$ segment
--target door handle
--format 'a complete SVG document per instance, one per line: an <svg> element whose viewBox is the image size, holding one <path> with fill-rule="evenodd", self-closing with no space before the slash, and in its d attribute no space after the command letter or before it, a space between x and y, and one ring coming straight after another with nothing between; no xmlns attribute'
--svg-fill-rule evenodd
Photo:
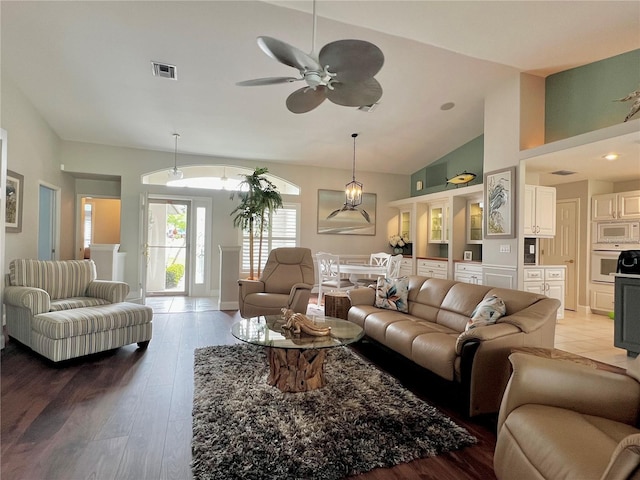
<svg viewBox="0 0 640 480"><path fill-rule="evenodd" d="M568 260L565 260L564 263L568 263L573 264L574 262L574 260L572 259Z"/></svg>

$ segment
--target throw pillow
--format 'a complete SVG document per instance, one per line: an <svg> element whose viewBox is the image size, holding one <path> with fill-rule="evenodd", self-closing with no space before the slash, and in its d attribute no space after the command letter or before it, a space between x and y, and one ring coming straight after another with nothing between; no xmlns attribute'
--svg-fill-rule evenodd
<svg viewBox="0 0 640 480"><path fill-rule="evenodd" d="M379 308L394 310L401 312L408 313L408 293L409 279L405 277L395 279L383 277L379 277L376 286L376 299L375 306Z"/></svg>
<svg viewBox="0 0 640 480"><path fill-rule="evenodd" d="M506 307L502 299L494 295L493 295L482 300L475 308L466 326L465 331L477 327L496 323L497 320L506 313Z"/></svg>

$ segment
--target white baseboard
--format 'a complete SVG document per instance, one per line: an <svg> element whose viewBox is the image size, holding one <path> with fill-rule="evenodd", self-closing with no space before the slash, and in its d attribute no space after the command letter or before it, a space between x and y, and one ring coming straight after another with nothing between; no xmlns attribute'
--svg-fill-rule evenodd
<svg viewBox="0 0 640 480"><path fill-rule="evenodd" d="M218 301L218 306L219 310L239 310L239 302L237 301L225 301L227 302Z"/></svg>

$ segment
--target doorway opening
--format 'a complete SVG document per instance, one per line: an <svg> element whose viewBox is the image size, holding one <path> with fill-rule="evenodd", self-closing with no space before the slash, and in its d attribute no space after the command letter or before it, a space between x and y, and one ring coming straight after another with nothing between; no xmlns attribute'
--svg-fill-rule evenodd
<svg viewBox="0 0 640 480"><path fill-rule="evenodd" d="M85 196L80 196L78 200L79 209L80 213L77 243L78 248L76 258L81 259L91 259L90 245L94 244L105 245L113 245L120 244L121 229L121 202L120 198Z"/></svg>
<svg viewBox="0 0 640 480"><path fill-rule="evenodd" d="M38 259L43 260L54 260L58 259L58 239L59 211L59 189L45 185L41 183L39 187L38 229Z"/></svg>
<svg viewBox="0 0 640 480"><path fill-rule="evenodd" d="M189 220L191 202L184 200L178 200L150 198L148 202L146 258L146 296L189 296L189 277L190 224Z"/></svg>

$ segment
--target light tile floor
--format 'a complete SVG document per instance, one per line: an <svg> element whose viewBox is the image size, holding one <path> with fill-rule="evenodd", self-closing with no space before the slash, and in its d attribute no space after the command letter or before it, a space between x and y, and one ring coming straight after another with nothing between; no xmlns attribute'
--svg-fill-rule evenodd
<svg viewBox="0 0 640 480"><path fill-rule="evenodd" d="M564 319L559 320L556 326L555 344L556 348L580 355L598 361L626 368L632 357L628 357L626 350L614 347L613 343L614 331L614 322L606 316L587 313L583 314L566 310ZM150 306L158 313L198 312L218 310L218 297L201 297L161 296L159 297L147 297L146 304ZM310 302L308 314L324 314L324 307L318 307L314 302Z"/></svg>
<svg viewBox="0 0 640 480"><path fill-rule="evenodd" d="M626 350L614 347L614 321L606 316L594 314L584 314L565 310L565 318L558 321L556 326L555 343L556 348L580 355L595 360L625 368L633 358L628 356Z"/></svg>

